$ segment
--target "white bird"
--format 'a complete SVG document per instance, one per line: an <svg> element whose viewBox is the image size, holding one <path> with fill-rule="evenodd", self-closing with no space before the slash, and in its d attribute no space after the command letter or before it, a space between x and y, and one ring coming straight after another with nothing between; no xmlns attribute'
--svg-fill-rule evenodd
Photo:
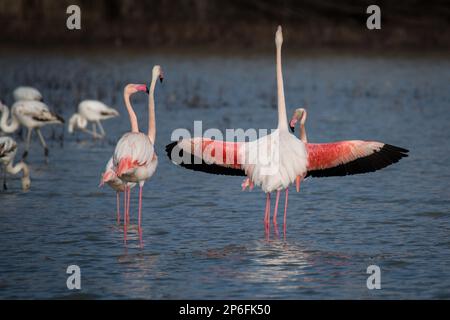
<svg viewBox="0 0 450 320"><path fill-rule="evenodd" d="M16 88L13 92L13 94L15 101L27 100L28 101L42 101L43 99L42 94L35 88L27 86L21 86Z"/></svg>
<svg viewBox="0 0 450 320"><path fill-rule="evenodd" d="M23 176L21 180L23 190L26 191L30 188L31 183L29 169L27 165L23 162L20 162L15 165L13 163L17 150L17 144L12 138L5 136L0 137L0 162L2 166L3 170L3 189L6 190L7 189L6 182L6 175L7 173L15 175L21 171L23 171Z"/></svg>
<svg viewBox="0 0 450 320"><path fill-rule="evenodd" d="M100 186L103 186L105 183L113 189L116 193L117 217L117 224L120 224L120 193L124 191L124 219L127 219L127 223L129 221L128 210L129 197L129 193L125 193L127 187L134 188L136 184L134 183L127 183L117 177L113 163L113 157L111 157L108 162L102 175Z"/></svg>
<svg viewBox="0 0 450 320"><path fill-rule="evenodd" d="M265 224L267 232L269 227L270 211L270 193L277 190L275 213L278 209L280 190L286 190L285 217L287 208L288 188L295 180L297 176L304 176L307 171L307 152L304 143L289 132L286 110L281 60L281 50L283 39L281 27L279 26L275 36L276 50L276 66L278 97L278 128L270 134L250 142L229 142L200 138L186 139L170 144L166 147L167 154L172 161L184 152L191 155L189 159L190 163L186 163L182 160L177 163L190 169L212 173L232 175L246 175L251 185L259 186L266 194ZM201 161L194 161L194 157Z"/></svg>
<svg viewBox="0 0 450 320"><path fill-rule="evenodd" d="M138 228L141 246L142 246L141 212L142 208L142 192L145 181L149 179L154 173L156 169L158 161L154 148L156 133L154 93L157 79L163 80L163 75L162 68L156 64L152 71L152 79L149 94L149 126L147 134L139 132L137 117L130 103L129 98L131 93L136 92L136 88L132 85L128 85L125 89L124 93L126 106L130 117L131 127L131 132L125 133L117 143L114 154L114 166L116 169L116 173L119 178L126 182L133 182L139 184L139 200L138 223ZM126 224L124 224L125 240L126 243Z"/></svg>
<svg viewBox="0 0 450 320"><path fill-rule="evenodd" d="M173 162L189 169L211 173L240 176L247 176L242 185L244 189L253 185L261 186L267 197L266 202L265 218L266 232L269 228L270 210L270 195L271 191L277 191L273 222L276 226L276 221L280 191L285 189L286 193L284 216L284 232L286 232L286 216L289 185L296 181L298 190L303 178L307 176L319 177L330 176L341 176L375 171L397 162L402 158L407 156L408 150L374 141L343 141L334 143L314 144L308 143L304 126L306 119L306 111L302 109L297 109L289 125L293 126L300 118L301 130L301 141L288 131L281 64L281 50L282 38L281 27L279 27L276 36L277 60L278 116L278 129L271 134L251 142L227 142L203 138L184 139L166 146L166 150L169 157Z"/></svg>
<svg viewBox="0 0 450 320"><path fill-rule="evenodd" d="M102 125L100 121L112 118L119 116L118 111L113 108L109 107L103 103L99 101L93 100L83 100L78 106L78 112L72 115L69 121L68 130L69 133L73 133L75 129L82 131L91 135L95 138L102 138L106 135ZM90 121L92 124L92 131L86 129ZM100 133L101 134L97 134L96 125L99 127Z"/></svg>
<svg viewBox="0 0 450 320"><path fill-rule="evenodd" d="M64 123L64 119L55 113L51 112L45 104L39 101L29 101L24 100L14 103L11 109L11 117L9 120L9 108L1 103L0 104L0 111L2 115L0 119L0 129L6 133L11 133L17 130L20 125L27 127L28 131L26 141L26 146L22 158L24 159L27 157L30 144L32 131L35 129L37 133L44 151L46 161L48 161L48 148L40 129L42 127L49 124L60 124Z"/></svg>

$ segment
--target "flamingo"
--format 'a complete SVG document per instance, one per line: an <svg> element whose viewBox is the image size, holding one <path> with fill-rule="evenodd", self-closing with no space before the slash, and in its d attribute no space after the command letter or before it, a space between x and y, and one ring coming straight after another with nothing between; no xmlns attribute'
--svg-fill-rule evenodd
<svg viewBox="0 0 450 320"><path fill-rule="evenodd" d="M155 65L152 70L152 79L149 92L149 125L147 135L143 133L139 132L138 124L136 115L129 101L129 94L134 88L127 86L124 93L126 106L130 117L131 128L131 132L125 133L118 142L114 151L113 162L118 177L125 182L130 182L139 184L138 228L141 246L142 246L142 230L141 226L142 214L142 192L145 181L149 179L155 172L158 162L154 147L156 135L155 107L154 94L156 83L158 79L162 82L163 78L163 73L162 69L159 65ZM126 244L127 223L124 219L124 240ZM128 185L125 192L130 193Z"/></svg>
<svg viewBox="0 0 450 320"><path fill-rule="evenodd" d="M14 175L23 170L23 175L21 179L22 187L23 191L27 191L31 185L30 174L28 166L24 162L20 162L15 165L13 163L17 150L17 144L12 138L5 136L0 137L0 162L3 168L3 189L6 190L7 189L6 182L6 174L9 173Z"/></svg>
<svg viewBox="0 0 450 320"><path fill-rule="evenodd" d="M129 221L128 211L129 201L129 196L125 193L127 186L131 189L131 188L135 187L136 183L126 183L117 177L113 164L113 157L111 157L108 162L102 175L100 186L103 186L106 182L112 189L116 191L117 218L117 224L120 225L120 193L124 191L124 219L128 219L126 220Z"/></svg>
<svg viewBox="0 0 450 320"><path fill-rule="evenodd" d="M352 174L375 171L398 161L405 156L408 150L377 142L350 141L332 144L307 144L306 133L301 141L288 131L282 74L281 61L282 30L279 26L276 35L276 50L278 105L278 128L272 134L250 142L227 142L202 138L183 139L166 146L166 152L170 159L177 164L189 169L210 173L237 176L248 176L242 184L242 188L258 186L266 193L266 204L264 218L266 233L269 229L271 192L276 191L276 197L273 222L276 227L277 215L280 193L284 188L285 192L284 221L284 231L286 235L286 222L288 198L288 187L295 181L299 181L307 176L326 176ZM270 174L265 174L262 169L267 162L272 169ZM257 149L264 154L258 158Z"/></svg>
<svg viewBox="0 0 450 320"><path fill-rule="evenodd" d="M45 160L48 162L48 155L49 151L46 143L40 128L49 124L64 124L64 119L57 114L50 111L47 105L40 101L26 100L15 102L11 109L11 118L8 122L9 110L7 106L0 103L0 111L2 115L0 119L0 129L6 133L11 133L17 130L20 124L28 128L25 151L22 156L22 160L27 157L30 144L32 131L35 129L41 144L44 149Z"/></svg>
<svg viewBox="0 0 450 320"><path fill-rule="evenodd" d="M68 130L69 133L73 133L75 129L82 131L91 135L95 138L103 138L106 134L100 121L112 118L119 116L119 113L114 109L97 100L83 100L78 106L78 112L72 115L69 121ZM92 131L86 129L89 122L92 122ZM100 135L97 134L96 129L96 124L100 130Z"/></svg>
<svg viewBox="0 0 450 320"><path fill-rule="evenodd" d="M30 101L43 101L43 98L41 93L36 88L28 86L21 86L16 88L13 92L13 94L15 101L27 100Z"/></svg>
<svg viewBox="0 0 450 320"><path fill-rule="evenodd" d="M202 165L177 163L190 169L204 171L211 173L234 175L243 175L248 177L250 186L259 186L266 194L266 205L264 219L266 231L269 227L271 193L276 191L275 213L278 209L279 198L281 190L287 190L290 184L295 180L296 176L306 174L307 154L304 143L289 132L286 111L281 61L281 51L283 40L282 30L280 25L275 35L276 53L276 66L278 101L278 127L270 134L250 142L227 142L202 138L185 139L168 145L165 149L172 160L173 155L186 153L191 155L191 158L200 158ZM286 191L285 214L287 210L288 193ZM190 163L199 163L195 161Z"/></svg>

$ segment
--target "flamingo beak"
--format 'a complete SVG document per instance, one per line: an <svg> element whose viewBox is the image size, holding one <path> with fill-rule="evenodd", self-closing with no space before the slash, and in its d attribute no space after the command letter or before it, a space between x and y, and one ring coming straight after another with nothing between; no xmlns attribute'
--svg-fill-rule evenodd
<svg viewBox="0 0 450 320"><path fill-rule="evenodd" d="M148 95L149 93L149 89L146 85L145 90L145 91Z"/></svg>
<svg viewBox="0 0 450 320"><path fill-rule="evenodd" d="M297 119L295 118L293 118L290 122L289 126L292 133L296 132L295 131L295 126L297 122Z"/></svg>

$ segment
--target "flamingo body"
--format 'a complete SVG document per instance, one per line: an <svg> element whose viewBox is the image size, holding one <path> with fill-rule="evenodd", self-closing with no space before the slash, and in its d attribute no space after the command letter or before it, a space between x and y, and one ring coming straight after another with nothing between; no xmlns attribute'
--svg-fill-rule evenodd
<svg viewBox="0 0 450 320"><path fill-rule="evenodd" d="M35 88L27 86L21 86L16 88L13 92L13 94L15 101L26 100L33 101L42 101L42 94Z"/></svg>
<svg viewBox="0 0 450 320"><path fill-rule="evenodd" d="M124 134L117 144L114 154L114 165L117 169L116 170L117 176L123 180L129 182L133 182L142 184L151 177L155 170L157 165L157 158L152 144L148 136L142 133L129 132L129 133Z"/></svg>
<svg viewBox="0 0 450 320"><path fill-rule="evenodd" d="M23 175L21 179L22 187L23 190L26 191L30 188L31 184L29 169L27 165L23 162L18 163L14 166L13 163L17 150L17 144L12 138L6 136L0 137L0 163L3 168L3 189L6 190L6 174L9 173L14 175L23 170Z"/></svg>

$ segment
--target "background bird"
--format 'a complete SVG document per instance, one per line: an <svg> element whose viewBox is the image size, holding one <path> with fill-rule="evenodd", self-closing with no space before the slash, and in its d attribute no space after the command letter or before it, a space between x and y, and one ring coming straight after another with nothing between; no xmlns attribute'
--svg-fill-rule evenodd
<svg viewBox="0 0 450 320"><path fill-rule="evenodd" d="M8 173L13 175L18 174L21 170L23 173L21 180L23 190L26 191L30 188L31 184L29 167L23 162L20 162L15 165L13 163L17 150L17 144L12 138L5 136L0 137L0 164L2 165L3 173L3 189L6 190L7 189L6 180L6 174Z"/></svg>
<svg viewBox="0 0 450 320"><path fill-rule="evenodd" d="M77 130L90 134L94 138L104 138L106 134L104 129L101 123L102 120L105 120L119 116L118 111L113 108L109 107L100 101L94 100L83 100L78 106L78 112L72 115L69 121L68 130L69 133L73 133L76 129ZM92 123L92 131L87 129L89 122ZM97 133L96 125L99 127L100 134Z"/></svg>
<svg viewBox="0 0 450 320"><path fill-rule="evenodd" d="M31 140L32 131L35 129L41 144L44 149L44 154L47 163L49 151L46 143L41 131L41 127L51 124L64 124L64 119L56 113L50 111L47 105L40 101L28 100L22 100L15 103L14 104L11 109L11 116L9 119L9 109L7 106L0 103L0 111L2 115L0 119L0 129L6 133L11 133L15 131L22 125L28 129L26 140L25 150L22 157L24 159L27 157Z"/></svg>

